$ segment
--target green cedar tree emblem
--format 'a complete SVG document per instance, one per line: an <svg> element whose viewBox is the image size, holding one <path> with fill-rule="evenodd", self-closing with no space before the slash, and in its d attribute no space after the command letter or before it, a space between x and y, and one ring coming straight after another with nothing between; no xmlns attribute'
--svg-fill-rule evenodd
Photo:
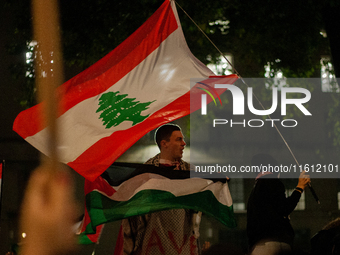
<svg viewBox="0 0 340 255"><path fill-rule="evenodd" d="M128 94L123 94L119 95L119 91L116 92L109 92L102 95L99 100L99 107L96 112L101 112L100 117L104 123L107 129L113 126L117 126L125 121L133 121L132 125L138 124L148 117L150 115L143 116L141 115L142 111L146 110L150 104L157 100L151 102L141 103L139 101L135 101L136 98L127 98Z"/></svg>

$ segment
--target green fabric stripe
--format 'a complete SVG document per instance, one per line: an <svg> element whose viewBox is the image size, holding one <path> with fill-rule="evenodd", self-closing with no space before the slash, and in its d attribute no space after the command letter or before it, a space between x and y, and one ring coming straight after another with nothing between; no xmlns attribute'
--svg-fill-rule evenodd
<svg viewBox="0 0 340 255"><path fill-rule="evenodd" d="M86 236L88 235L85 235L81 234L78 239L78 242L81 244L87 245L88 244L93 244L93 242Z"/></svg>
<svg viewBox="0 0 340 255"><path fill-rule="evenodd" d="M144 190L139 192L128 201L121 202L112 200L96 191L94 191L86 195L86 206L91 219L91 223L87 225L86 229L83 235L95 233L95 226L105 223L133 216L140 215L163 210L184 208L182 209L190 209L202 212L215 218L230 228L236 227L236 221L234 217L232 206L228 207L218 202L214 195L211 191L205 191L188 195L177 197L170 192L157 190Z"/></svg>

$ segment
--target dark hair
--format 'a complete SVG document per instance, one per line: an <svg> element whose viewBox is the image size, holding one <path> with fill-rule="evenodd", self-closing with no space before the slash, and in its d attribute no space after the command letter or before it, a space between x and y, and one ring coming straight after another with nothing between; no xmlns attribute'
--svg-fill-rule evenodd
<svg viewBox="0 0 340 255"><path fill-rule="evenodd" d="M339 255L340 253L340 218L338 218L330 222L320 231L311 238L311 253L309 254L316 255L324 254L327 255Z"/></svg>
<svg viewBox="0 0 340 255"><path fill-rule="evenodd" d="M263 153L259 153L259 154L254 155L251 161L251 165L254 166L267 165L269 164L273 166L277 166L278 164L277 160L272 157L271 155Z"/></svg>
<svg viewBox="0 0 340 255"><path fill-rule="evenodd" d="M260 167L270 165L274 167L279 165L276 159L274 159L271 155L263 153L259 153L259 154L254 155L252 159L251 160L251 165ZM261 177L262 178L277 178L279 174L279 172L277 172L271 171L272 174ZM258 174L257 172L256 174Z"/></svg>
<svg viewBox="0 0 340 255"><path fill-rule="evenodd" d="M162 140L164 140L169 141L170 137L171 136L173 131L181 131L181 129L178 125L174 124L166 124L161 126L156 130L155 137L155 141L159 148L160 148L160 144Z"/></svg>

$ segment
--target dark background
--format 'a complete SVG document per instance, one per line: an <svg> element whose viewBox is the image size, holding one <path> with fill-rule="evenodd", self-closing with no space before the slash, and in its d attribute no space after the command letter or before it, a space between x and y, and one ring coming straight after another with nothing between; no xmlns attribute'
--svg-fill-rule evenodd
<svg viewBox="0 0 340 255"><path fill-rule="evenodd" d="M286 77L320 77L320 58L326 54L332 61L335 73L339 73L339 4L335 1L287 1L283 2L258 0L256 1L178 1L184 8L213 40L222 51L233 55L235 67L243 77L263 77L265 72L264 65L271 64L272 75L280 69ZM34 104L33 80L25 76L27 71L32 71L32 67L26 64L27 43L32 39L30 8L29 1L5 1L0 4L0 105L1 109L0 128L0 158L6 162L3 174L3 186L0 231L0 254L5 254L18 242L17 219L23 192L30 173L39 163L39 153L12 130L13 121L19 112ZM163 1L106 1L60 1L61 9L61 23L65 79L69 79L98 60L114 48L143 23L160 5ZM306 162L321 160L323 154L338 162L340 106L338 93L323 93L320 88L314 92L318 105L312 112L320 118L320 122L325 124L318 132L317 142L312 142L307 139L297 140L310 132L316 127L308 127L299 133L287 134L289 140L293 141L292 148L301 161ZM309 250L309 239L329 221L339 216L339 205L338 193L340 188L338 179L313 179L313 185L319 196L322 205L316 204L309 191L306 192L306 210L292 212L291 221L296 233L296 245L298 249ZM216 243L232 243L246 250L245 228L246 224L246 210L235 210L238 223L237 229L228 229L209 217L204 217L201 227L201 239ZM245 149L269 149L264 140L275 144L277 156L290 160L283 144L276 134L267 134L267 138L259 137L245 140L243 135L233 132L230 137L228 154L236 157ZM178 10L189 47L200 60L208 64L207 56L214 60L219 54L195 27L182 11ZM83 247L79 254L91 254L95 247L98 254L113 254L119 222L108 224L105 229L100 244L96 246ZM152 156L154 149L146 151L153 143L153 132L144 137L118 160L126 162L143 162ZM230 183L232 194L241 203L245 203L254 183L253 179L244 179L241 186ZM74 173L79 203L83 203L82 187L84 178ZM178 121L189 142L190 134L188 117ZM267 102L266 92L260 91L259 96ZM287 180L286 187L294 187L294 181ZM229 20L227 24L215 20ZM190 160L189 156L185 155L185 160ZM321 31L328 36L321 36ZM314 158L315 153L321 158Z"/></svg>

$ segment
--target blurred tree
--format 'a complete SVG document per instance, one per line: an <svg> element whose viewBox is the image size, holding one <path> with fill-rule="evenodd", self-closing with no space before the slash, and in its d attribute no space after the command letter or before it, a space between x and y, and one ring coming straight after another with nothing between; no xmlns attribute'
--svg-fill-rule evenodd
<svg viewBox="0 0 340 255"><path fill-rule="evenodd" d="M194 4L188 1L177 0L183 8L222 51L232 53L235 60L235 67L243 77L263 77L265 71L264 66L269 64L274 71L281 70L286 77L311 77L319 75L320 65L320 55L330 54L329 40L321 35L320 31L325 30L330 37L331 44L337 45L338 33L333 32L340 26L332 26L340 21L336 11L340 5L335 0L317 1L307 0L295 1L291 0L278 2L271 0L237 1L233 0L213 1L196 0ZM105 0L95 1L86 0L80 1L72 1L60 0L61 26L65 69L76 67L78 72L91 65L113 49L141 25L161 4L162 0L120 1L109 1ZM30 5L29 1L10 0L4 0L3 5L10 5L15 11L18 18L13 34L13 40L9 48L12 54L27 51L27 43L32 39ZM205 63L216 60L218 53L180 8L178 9L184 32L189 46L195 56ZM337 47L332 48L333 59L337 59ZM334 64L336 71L338 67L336 60Z"/></svg>
<svg viewBox="0 0 340 255"><path fill-rule="evenodd" d="M199 0L193 1L177 0L178 4L188 13L199 26L223 52L231 53L234 58L234 66L242 77L264 77L266 64L270 66L270 75L274 76L279 70L285 77L320 77L320 55L331 55L335 73L340 77L339 71L340 67L340 34L337 30L340 26L340 2L336 0L326 0L322 1L304 0L297 1L293 0L282 1L266 0L256 0L250 1L238 0L205 1ZM60 0L61 25L64 63L66 77L70 78L97 61L113 49L138 28L161 4L164 0L117 0L113 1L103 0L86 0L78 1ZM13 30L13 39L8 47L8 51L13 54L21 54L25 53L32 38L30 2L18 0L2 0L2 8L11 7L11 11L15 11L17 17L15 26ZM218 52L180 8L177 8L188 45L195 56L205 63L215 62L219 56ZM34 104L34 91L33 87L34 69L31 62L18 65L11 67L20 76L26 76L27 83L23 86L25 98L21 101L23 106L29 107ZM331 103L330 107L334 109L333 113L340 112L339 104Z"/></svg>

